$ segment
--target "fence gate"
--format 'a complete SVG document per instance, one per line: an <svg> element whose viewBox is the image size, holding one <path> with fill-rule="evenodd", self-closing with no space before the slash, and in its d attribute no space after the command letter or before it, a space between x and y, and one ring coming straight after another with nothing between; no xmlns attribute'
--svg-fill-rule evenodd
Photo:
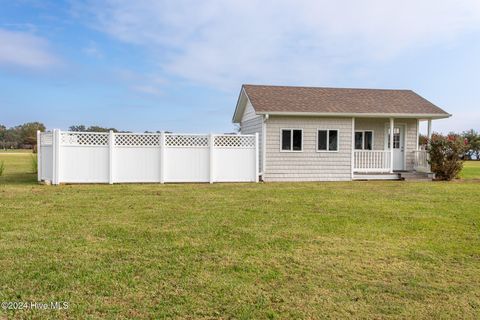
<svg viewBox="0 0 480 320"><path fill-rule="evenodd" d="M63 132L57 129L52 132L37 133L38 149L38 181L50 181L54 184L67 183L147 183L182 182L258 182L258 135L192 134L152 133L131 133Z"/></svg>

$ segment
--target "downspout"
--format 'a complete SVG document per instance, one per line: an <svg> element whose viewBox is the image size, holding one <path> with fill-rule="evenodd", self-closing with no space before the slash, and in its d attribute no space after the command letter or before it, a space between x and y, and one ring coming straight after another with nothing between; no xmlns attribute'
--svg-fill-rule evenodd
<svg viewBox="0 0 480 320"><path fill-rule="evenodd" d="M265 114L262 123L262 171L260 172L260 176L262 177L262 181L265 173L266 161L266 122L269 118L269 114Z"/></svg>

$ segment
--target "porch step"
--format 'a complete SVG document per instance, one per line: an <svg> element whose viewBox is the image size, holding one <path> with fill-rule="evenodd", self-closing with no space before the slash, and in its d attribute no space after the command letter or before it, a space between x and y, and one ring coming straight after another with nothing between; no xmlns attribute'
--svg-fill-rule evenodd
<svg viewBox="0 0 480 320"><path fill-rule="evenodd" d="M399 180L401 179L399 174L397 173L392 173L394 174L388 173L379 173L375 174L361 173L357 173L353 175L353 180L361 180L359 181L366 180Z"/></svg>
<svg viewBox="0 0 480 320"><path fill-rule="evenodd" d="M433 177L433 174L429 173L418 172L412 171L414 172L401 172L399 173L400 177L401 180L412 181L432 181Z"/></svg>

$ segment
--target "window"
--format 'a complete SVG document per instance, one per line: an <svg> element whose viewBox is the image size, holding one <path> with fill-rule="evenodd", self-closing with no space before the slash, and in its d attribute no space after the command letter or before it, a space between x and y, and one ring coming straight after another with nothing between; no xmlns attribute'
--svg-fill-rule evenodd
<svg viewBox="0 0 480 320"><path fill-rule="evenodd" d="M355 149L360 150L372 150L373 148L373 131L356 131L355 134L355 140L354 138L355 145Z"/></svg>
<svg viewBox="0 0 480 320"><path fill-rule="evenodd" d="M373 148L373 132L371 131L365 131L364 134L364 149L367 150L372 150Z"/></svg>
<svg viewBox="0 0 480 320"><path fill-rule="evenodd" d="M318 130L317 135L317 151L338 151L338 130Z"/></svg>
<svg viewBox="0 0 480 320"><path fill-rule="evenodd" d="M281 150L284 151L302 151L302 130L300 129L282 129L281 132Z"/></svg>
<svg viewBox="0 0 480 320"><path fill-rule="evenodd" d="M395 126L393 133L393 148L395 149L399 149L400 147L400 128L396 127ZM388 129L388 139L387 143L388 145L388 149L390 149L390 129Z"/></svg>

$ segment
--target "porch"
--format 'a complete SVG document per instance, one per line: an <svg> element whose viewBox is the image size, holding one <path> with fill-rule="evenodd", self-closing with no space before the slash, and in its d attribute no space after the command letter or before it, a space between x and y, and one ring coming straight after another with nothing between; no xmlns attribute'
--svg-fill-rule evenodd
<svg viewBox="0 0 480 320"><path fill-rule="evenodd" d="M354 151L354 155L353 180L390 180L413 179L427 179L431 177L430 170L430 166L428 162L428 153L424 150L420 150L410 151L414 160L413 167L411 170L404 170L400 171L392 170L391 152L388 150L362 150L360 151Z"/></svg>
<svg viewBox="0 0 480 320"><path fill-rule="evenodd" d="M393 180L416 179L431 179L428 155L427 151L419 149L419 143L420 119L374 119L358 118L352 120L352 126L354 129L352 135L352 180ZM428 137L431 137L431 119L428 119Z"/></svg>

